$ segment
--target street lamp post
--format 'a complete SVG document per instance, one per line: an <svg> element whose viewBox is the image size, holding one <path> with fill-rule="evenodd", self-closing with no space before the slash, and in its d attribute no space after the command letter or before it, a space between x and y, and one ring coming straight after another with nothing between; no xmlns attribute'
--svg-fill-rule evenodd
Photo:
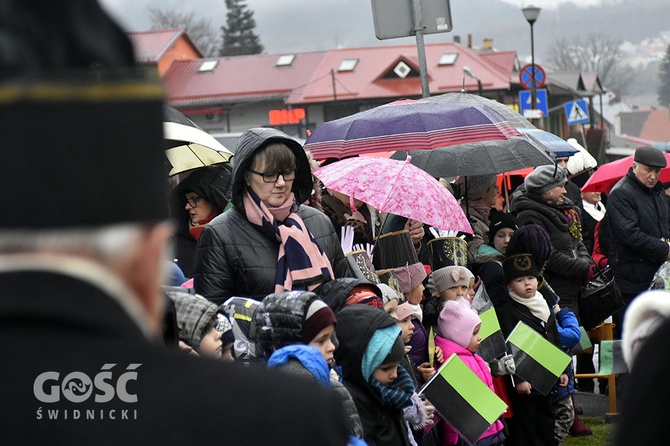
<svg viewBox="0 0 670 446"><path fill-rule="evenodd" d="M482 82L468 66L464 66L462 69L465 74L472 78L476 80L478 84L478 92L479 96L482 96L483 91L483 87Z"/></svg>
<svg viewBox="0 0 670 446"><path fill-rule="evenodd" d="M532 75L531 86L531 108L535 111L537 108L536 82L535 75L534 43L534 30L533 26L539 15L541 11L541 8L533 6L529 6L522 9L525 18L530 25L531 33L531 71Z"/></svg>

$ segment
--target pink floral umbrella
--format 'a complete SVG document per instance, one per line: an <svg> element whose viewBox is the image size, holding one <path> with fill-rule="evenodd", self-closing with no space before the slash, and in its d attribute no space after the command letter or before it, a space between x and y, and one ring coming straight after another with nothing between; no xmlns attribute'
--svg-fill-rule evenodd
<svg viewBox="0 0 670 446"><path fill-rule="evenodd" d="M350 196L351 207L354 211L353 199L357 199L374 207L378 210L410 218L440 229L458 231L472 234L472 228L454 196L437 180L424 171L410 164L410 157L403 161L381 158L356 157L342 160L317 169L312 173L322 181L325 187Z"/></svg>

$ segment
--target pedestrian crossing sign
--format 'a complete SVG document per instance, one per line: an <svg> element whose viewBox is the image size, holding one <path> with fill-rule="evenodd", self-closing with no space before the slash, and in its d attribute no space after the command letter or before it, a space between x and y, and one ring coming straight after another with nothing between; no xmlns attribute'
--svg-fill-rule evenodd
<svg viewBox="0 0 670 446"><path fill-rule="evenodd" d="M585 100L581 99L579 100L565 103L564 106L567 118L568 125L586 123L590 121L588 112L588 108Z"/></svg>

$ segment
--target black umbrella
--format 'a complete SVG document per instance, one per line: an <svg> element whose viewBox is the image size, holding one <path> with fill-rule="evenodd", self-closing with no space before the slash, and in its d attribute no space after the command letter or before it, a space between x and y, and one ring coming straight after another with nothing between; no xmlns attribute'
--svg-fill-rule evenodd
<svg viewBox="0 0 670 446"><path fill-rule="evenodd" d="M412 151L410 162L436 178L443 177L465 176L495 174L512 171L523 168L550 164L554 164L555 160L542 149L533 144L525 138L513 137L508 140L499 140L462 144L430 150ZM402 160L407 158L408 152L404 151L397 151L392 155L391 159Z"/></svg>

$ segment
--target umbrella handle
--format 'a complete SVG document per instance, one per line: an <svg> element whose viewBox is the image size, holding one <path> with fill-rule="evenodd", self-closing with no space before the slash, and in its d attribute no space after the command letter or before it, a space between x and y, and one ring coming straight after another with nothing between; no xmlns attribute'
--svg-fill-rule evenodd
<svg viewBox="0 0 670 446"><path fill-rule="evenodd" d="M352 214L356 212L357 210L356 206L355 205L353 193L349 196L349 203Z"/></svg>

